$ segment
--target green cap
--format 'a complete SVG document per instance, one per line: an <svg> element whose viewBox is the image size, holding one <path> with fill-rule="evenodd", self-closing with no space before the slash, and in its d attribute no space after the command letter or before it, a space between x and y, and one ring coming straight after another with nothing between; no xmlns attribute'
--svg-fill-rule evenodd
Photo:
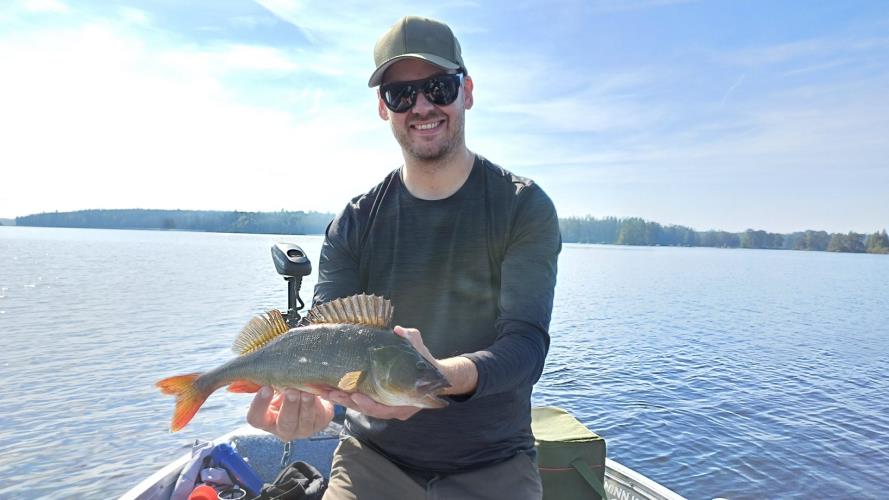
<svg viewBox="0 0 889 500"><path fill-rule="evenodd" d="M380 85L385 71L397 61L408 58L420 59L446 70L465 69L459 43L449 27L444 23L431 19L407 15L394 24L377 42L374 49L374 59L376 67L368 82L369 87Z"/></svg>

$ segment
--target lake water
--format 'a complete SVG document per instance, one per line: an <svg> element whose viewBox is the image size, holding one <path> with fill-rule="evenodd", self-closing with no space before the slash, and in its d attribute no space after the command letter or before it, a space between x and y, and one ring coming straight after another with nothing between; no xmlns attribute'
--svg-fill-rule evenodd
<svg viewBox="0 0 889 500"><path fill-rule="evenodd" d="M889 469L889 256L778 251L566 245L562 253L552 328L552 344L544 375L535 389L534 403L564 406L607 440L609 456L690 498L850 498L877 498L885 494ZM0 494L0 498L104 498L116 496L185 451L194 439L210 439L242 423L250 396L216 392L184 431L168 433L173 403L152 385L162 376L203 370L230 359L232 338L251 316L269 308L286 308L286 286L272 265L269 247L280 240L300 244L316 264L321 237L3 227L0 231ZM315 274L305 279L303 298L309 301Z"/></svg>

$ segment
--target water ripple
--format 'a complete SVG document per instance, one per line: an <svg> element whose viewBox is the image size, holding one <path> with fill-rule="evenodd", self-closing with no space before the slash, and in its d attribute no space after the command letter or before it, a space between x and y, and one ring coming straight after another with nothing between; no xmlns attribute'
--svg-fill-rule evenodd
<svg viewBox="0 0 889 500"><path fill-rule="evenodd" d="M889 286L889 258L819 253L565 245L551 326L552 342L544 373L534 392L534 403L564 406L607 439L609 456L692 498L743 498L882 497L889 460ZM0 239L0 373L0 478L0 498L101 498L117 495L184 451L194 439L212 438L243 422L249 395L215 393L196 419L179 434L167 432L172 403L152 386L162 376L206 369L231 358L230 343L247 318L263 310L286 305L286 288L271 264L268 249L275 241L297 241L316 262L321 238L195 233L1 228ZM309 292L315 284L311 276L302 287Z"/></svg>

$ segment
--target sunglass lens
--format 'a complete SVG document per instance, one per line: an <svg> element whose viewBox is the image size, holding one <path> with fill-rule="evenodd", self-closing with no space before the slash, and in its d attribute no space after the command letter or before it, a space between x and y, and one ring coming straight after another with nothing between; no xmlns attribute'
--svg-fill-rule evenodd
<svg viewBox="0 0 889 500"><path fill-rule="evenodd" d="M386 86L383 90L383 98L389 108L395 112L404 112L411 108L415 102L416 90L414 84L392 84Z"/></svg>
<svg viewBox="0 0 889 500"><path fill-rule="evenodd" d="M424 94L434 105L447 105L452 103L456 98L459 86L459 81L456 75L444 75L429 79L424 87Z"/></svg>

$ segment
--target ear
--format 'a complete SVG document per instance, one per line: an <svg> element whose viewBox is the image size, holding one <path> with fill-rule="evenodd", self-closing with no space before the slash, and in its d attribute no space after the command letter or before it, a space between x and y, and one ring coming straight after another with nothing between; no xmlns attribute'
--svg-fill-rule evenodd
<svg viewBox="0 0 889 500"><path fill-rule="evenodd" d="M388 108L386 106L379 93L379 89L377 90L378 98L378 113L381 119L385 121L389 120Z"/></svg>
<svg viewBox="0 0 889 500"><path fill-rule="evenodd" d="M464 90L464 109L471 109L474 102L473 97L473 81L470 76L466 75L464 78L464 82L463 86Z"/></svg>

